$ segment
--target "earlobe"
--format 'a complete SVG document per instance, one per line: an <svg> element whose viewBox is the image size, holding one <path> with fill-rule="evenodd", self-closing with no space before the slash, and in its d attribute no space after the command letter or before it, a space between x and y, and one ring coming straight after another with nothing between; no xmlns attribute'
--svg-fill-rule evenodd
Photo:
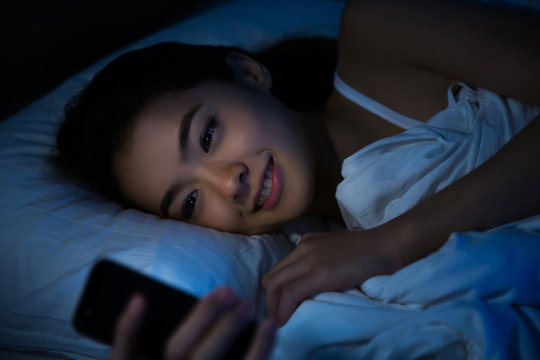
<svg viewBox="0 0 540 360"><path fill-rule="evenodd" d="M227 54L226 60L229 65L234 71L236 79L242 81L259 86L268 91L271 87L272 83L271 74L265 66L246 55L235 51L232 51Z"/></svg>

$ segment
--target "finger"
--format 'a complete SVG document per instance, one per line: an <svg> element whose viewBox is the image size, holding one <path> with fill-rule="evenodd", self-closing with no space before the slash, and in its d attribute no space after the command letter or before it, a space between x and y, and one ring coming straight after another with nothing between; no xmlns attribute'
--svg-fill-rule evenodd
<svg viewBox="0 0 540 360"><path fill-rule="evenodd" d="M278 309L281 293L281 291L277 290L279 291L271 292L267 292L266 299L265 297L266 302L267 316L272 319L277 323L278 321Z"/></svg>
<svg viewBox="0 0 540 360"><path fill-rule="evenodd" d="M232 307L238 302L232 290L225 288L221 288L214 291L204 299L200 300L183 323L174 333L168 341L166 346L165 355L166 359L175 359L187 357L204 337L206 332L223 313L223 312Z"/></svg>
<svg viewBox="0 0 540 360"><path fill-rule="evenodd" d="M223 358L234 343L240 333L249 323L253 316L253 308L247 301L242 301L233 309L225 313L214 325L208 332L206 336L193 353L193 358L198 359L214 359Z"/></svg>
<svg viewBox="0 0 540 360"><path fill-rule="evenodd" d="M269 358L274 343L275 335L277 328L276 322L268 318L264 318L258 326L254 339L244 360L261 360Z"/></svg>
<svg viewBox="0 0 540 360"><path fill-rule="evenodd" d="M302 302L311 296L321 292L326 291L332 288L328 283L329 279L325 272L321 271L315 271L292 282L282 289L281 295L279 301L277 313L277 320L279 325L283 326L301 303Z"/></svg>
<svg viewBox="0 0 540 360"><path fill-rule="evenodd" d="M113 352L112 355L112 360L126 360L135 358L137 338L141 323L143 319L146 307L146 303L144 298L141 294L136 294L131 299L118 320L115 331Z"/></svg>
<svg viewBox="0 0 540 360"><path fill-rule="evenodd" d="M266 290L266 300L267 314L276 321L278 321L278 306L282 295L286 288L288 288L290 283L294 282L310 273L312 268L306 260L302 259L293 263L268 277L266 283L265 292Z"/></svg>
<svg viewBox="0 0 540 360"><path fill-rule="evenodd" d="M289 266L293 263L297 261L298 256L294 249L290 254L271 267L263 277L261 282L262 282L263 287L267 287L268 280L273 277L275 273L277 273L281 271L285 268Z"/></svg>
<svg viewBox="0 0 540 360"><path fill-rule="evenodd" d="M319 233L308 233L302 237L300 244L288 255L277 263L263 276L262 281L263 286L266 288L266 283L270 277L271 277L276 273L281 271L285 268L296 262L303 257L312 249L312 244L319 238Z"/></svg>

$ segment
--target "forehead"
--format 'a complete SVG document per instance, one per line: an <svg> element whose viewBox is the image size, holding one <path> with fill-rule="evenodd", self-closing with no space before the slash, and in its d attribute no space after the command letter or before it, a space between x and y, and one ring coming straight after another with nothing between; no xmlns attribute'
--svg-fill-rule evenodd
<svg viewBox="0 0 540 360"><path fill-rule="evenodd" d="M175 177L173 170L180 161L179 142L179 132L181 123L186 113L196 104L203 103L207 105L219 102L225 97L230 95L233 86L216 82L209 82L190 89L175 91L164 94L154 99L144 106L135 117L129 139L124 149L115 159L115 172L121 187L126 197L140 207L154 213L160 213L159 202Z"/></svg>
<svg viewBox="0 0 540 360"><path fill-rule="evenodd" d="M175 112L187 106L190 102L194 101L199 92L197 87L193 89L181 90L168 92L157 97L147 102L135 116L134 121L135 126L149 122L151 122L162 119L171 114L171 112Z"/></svg>
<svg viewBox="0 0 540 360"><path fill-rule="evenodd" d="M177 163L179 158L178 141L178 131L181 119L195 99L193 93L188 90L168 93L157 98L144 107L135 117L129 140L124 150L115 159L115 171L120 185L126 197L132 201L138 206L155 213L159 213L158 201L172 176L169 169L174 169L173 164Z"/></svg>

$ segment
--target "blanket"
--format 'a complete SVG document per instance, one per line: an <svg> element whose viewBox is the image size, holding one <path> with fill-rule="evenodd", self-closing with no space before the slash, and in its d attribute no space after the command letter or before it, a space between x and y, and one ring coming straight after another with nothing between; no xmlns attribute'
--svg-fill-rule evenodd
<svg viewBox="0 0 540 360"><path fill-rule="evenodd" d="M527 229L510 228L493 232L453 234L442 248L431 255L408 266L392 275L374 277L363 283L361 287L344 292L323 293L302 303L286 325L280 329L274 359L338 359L413 359L426 358L449 359L540 359L540 263L537 258L540 251L540 233ZM540 222L536 220L535 228L540 229Z"/></svg>

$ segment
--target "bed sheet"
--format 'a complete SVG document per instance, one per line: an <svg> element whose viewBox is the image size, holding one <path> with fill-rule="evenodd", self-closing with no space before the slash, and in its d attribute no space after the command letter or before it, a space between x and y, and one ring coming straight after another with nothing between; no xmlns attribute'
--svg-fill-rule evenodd
<svg viewBox="0 0 540 360"><path fill-rule="evenodd" d="M440 250L390 276L377 276L368 280L359 288L340 293L332 292L324 293L302 303L286 325L280 329L274 359L436 359L540 359L540 264L537 259L540 249L540 233L522 229L502 229L488 233L453 234ZM540 223L537 217L535 226L532 221L529 226L540 230Z"/></svg>

